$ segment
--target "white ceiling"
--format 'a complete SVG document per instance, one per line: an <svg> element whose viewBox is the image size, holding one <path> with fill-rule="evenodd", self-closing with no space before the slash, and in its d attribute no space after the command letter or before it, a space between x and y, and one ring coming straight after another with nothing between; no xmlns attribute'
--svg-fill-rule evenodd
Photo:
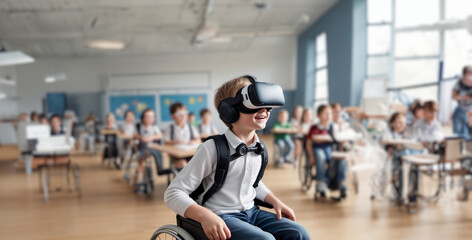
<svg viewBox="0 0 472 240"><path fill-rule="evenodd" d="M269 46L281 46L288 41L292 41L295 36L329 9L338 0L185 0L0 0L0 43L10 50L21 50L34 56L52 56L56 57L69 56L119 55L140 54L168 54L194 52L213 52L238 51ZM192 44L194 38L202 25L217 28L216 37L231 37L233 41L224 43L208 42L201 44ZM104 40L121 40L127 45L124 50L114 52L87 48L86 43L91 40ZM265 3L268 7L263 10L256 10L254 3ZM211 11L204 20L208 2Z"/></svg>

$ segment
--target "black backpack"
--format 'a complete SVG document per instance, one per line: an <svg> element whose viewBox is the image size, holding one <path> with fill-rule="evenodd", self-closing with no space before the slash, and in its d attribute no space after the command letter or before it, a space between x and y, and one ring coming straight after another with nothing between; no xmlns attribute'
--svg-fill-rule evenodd
<svg viewBox="0 0 472 240"><path fill-rule="evenodd" d="M213 184L203 197L201 205L203 206L207 200L219 190L223 187L228 171L229 165L231 161L230 155L230 151L229 147L228 142L224 134L207 137L206 141L213 138L216 146L217 158L217 162L214 180ZM259 140L263 148L263 152L261 155L261 159L262 163L257 177L253 185L254 188L258 188L257 187L264 174L264 172L268 162L268 154L266 146L262 140ZM195 200L204 192L203 184L200 185L195 191L190 194L190 197Z"/></svg>

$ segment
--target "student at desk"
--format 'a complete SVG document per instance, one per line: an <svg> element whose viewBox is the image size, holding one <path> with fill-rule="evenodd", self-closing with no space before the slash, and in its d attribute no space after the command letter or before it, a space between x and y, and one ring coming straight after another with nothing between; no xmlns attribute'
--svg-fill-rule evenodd
<svg viewBox="0 0 472 240"><path fill-rule="evenodd" d="M194 126L187 122L188 113L185 105L179 102L176 102L171 105L170 110L171 115L174 122L166 129L164 137L165 144L176 145L192 145L197 144L201 142L199 135ZM173 159L176 169L182 169L186 164L188 159Z"/></svg>
<svg viewBox="0 0 472 240"><path fill-rule="evenodd" d="M403 181L402 156L410 154L410 150L405 148L400 148L394 145L388 144L389 141L394 140L411 139L411 137L406 130L406 118L404 114L397 112L391 115L391 117L389 120L389 127L384 133L382 138L382 142L385 146L388 155L392 157L392 165L391 169L392 173L392 182L396 183L396 198L401 204L403 193Z"/></svg>
<svg viewBox="0 0 472 240"><path fill-rule="evenodd" d="M294 151L296 156L295 158L301 154L301 151L303 147L303 144L304 134L301 133L302 116L303 112L303 107L299 105L298 105L294 108L292 117L290 123L294 129L297 129L298 131L297 133L293 135L293 141L295 145L295 149Z"/></svg>
<svg viewBox="0 0 472 240"><path fill-rule="evenodd" d="M320 105L317 110L317 115L319 119L319 123L312 126L306 138L306 148L310 160L310 164L316 166L316 185L315 198L317 193L322 198L326 198L326 191L329 185L331 189L340 189L340 198L346 198L347 194L347 190L345 182L347 169L347 162L343 160L338 160L332 159L333 140L325 141L312 139L317 135L328 135L333 136L333 127L331 123L331 108L327 105ZM332 175L329 173L336 173Z"/></svg>
<svg viewBox="0 0 472 240"><path fill-rule="evenodd" d="M62 128L61 123L61 118L59 115L55 114L50 117L49 121L51 129L51 136L62 135L66 134L65 133Z"/></svg>
<svg viewBox="0 0 472 240"><path fill-rule="evenodd" d="M205 108L200 111L200 116L201 122L198 126L199 134L203 136L209 136L217 134L217 131L215 127L211 122L211 119L212 115L210 111L210 110Z"/></svg>
<svg viewBox="0 0 472 240"><path fill-rule="evenodd" d="M106 145L105 149L103 153L103 159L111 158L112 159L114 164L117 169L120 169L118 154L117 142L117 138L116 134L105 134L104 136ZM105 126L104 130L117 130L116 121L115 117L113 113L109 113L106 115Z"/></svg>
<svg viewBox="0 0 472 240"><path fill-rule="evenodd" d="M279 158L275 165L277 167L282 163L293 163L293 159L294 143L290 134L288 133L274 133L275 142L280 150ZM280 110L278 114L278 122L274 126L273 130L288 130L292 129L292 125L288 121L289 116L288 115L288 111L284 110Z"/></svg>
<svg viewBox="0 0 472 240"><path fill-rule="evenodd" d="M162 134L159 128L155 123L155 113L153 109L147 108L142 112L141 117L141 123L137 125L137 134L135 134L135 138L139 140L138 147L139 154L138 167L136 171L135 187L137 187L136 192L139 194L143 193L145 189L144 183L144 166L146 154L148 153L154 158L156 167L158 172L162 167L162 157L160 152L154 149L148 147L148 145L162 138Z"/></svg>
<svg viewBox="0 0 472 240"><path fill-rule="evenodd" d="M124 136L133 136L137 133L135 121L135 115L133 111L131 110L129 110L125 112L124 119L125 117L125 122L120 126L120 130Z"/></svg>
<svg viewBox="0 0 472 240"><path fill-rule="evenodd" d="M413 126L413 136L417 141L421 142L424 147L431 153L435 153L435 145L444 139L440 122L436 119L438 110L438 106L436 102L432 101L424 102L424 118L416 122ZM412 170L416 176L417 181L413 189L415 193L418 189L419 175L419 170L415 165ZM409 198L411 202L416 202L416 196L410 194Z"/></svg>

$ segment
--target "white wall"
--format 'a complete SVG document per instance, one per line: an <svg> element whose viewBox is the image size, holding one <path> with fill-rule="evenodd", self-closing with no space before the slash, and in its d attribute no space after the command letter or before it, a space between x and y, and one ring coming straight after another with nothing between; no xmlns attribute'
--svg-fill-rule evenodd
<svg viewBox="0 0 472 240"><path fill-rule="evenodd" d="M285 90L294 90L296 86L296 38L292 38L286 45L270 48L265 48L258 51L249 51L233 53L215 53L186 55L109 57L72 59L46 59L38 58L34 64L25 65L17 67L18 84L19 110L26 112L41 110L41 99L45 97L47 92L89 92L106 91L107 80L111 75L132 74L144 74L186 72L210 72L210 84L212 92L224 82L238 76L249 74L256 76L261 81L269 81L280 84ZM52 73L64 73L68 76L66 81L49 84L44 83L44 77ZM211 97L208 101L212 107L213 100Z"/></svg>
<svg viewBox="0 0 472 240"><path fill-rule="evenodd" d="M0 93L5 93L7 98L3 99L0 99L0 120L7 119L15 119L18 115L18 108L17 89L16 85L8 85L0 83ZM0 67L0 78L6 78L6 76L11 76L9 77L15 78L16 74L16 70L14 66L7 66L5 67Z"/></svg>

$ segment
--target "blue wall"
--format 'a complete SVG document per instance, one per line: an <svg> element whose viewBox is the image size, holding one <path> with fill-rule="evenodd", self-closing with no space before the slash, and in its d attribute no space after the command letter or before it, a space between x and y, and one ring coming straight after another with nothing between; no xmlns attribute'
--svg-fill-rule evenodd
<svg viewBox="0 0 472 240"><path fill-rule="evenodd" d="M327 37L328 82L329 94L329 102L339 102L343 105L359 105L362 88L362 81L366 74L366 0L338 0L340 1L315 22L306 30L300 34L298 38L297 73L297 82L296 103L308 107L313 107L315 72L316 61L315 54L316 47L315 38L321 33L325 32Z"/></svg>

